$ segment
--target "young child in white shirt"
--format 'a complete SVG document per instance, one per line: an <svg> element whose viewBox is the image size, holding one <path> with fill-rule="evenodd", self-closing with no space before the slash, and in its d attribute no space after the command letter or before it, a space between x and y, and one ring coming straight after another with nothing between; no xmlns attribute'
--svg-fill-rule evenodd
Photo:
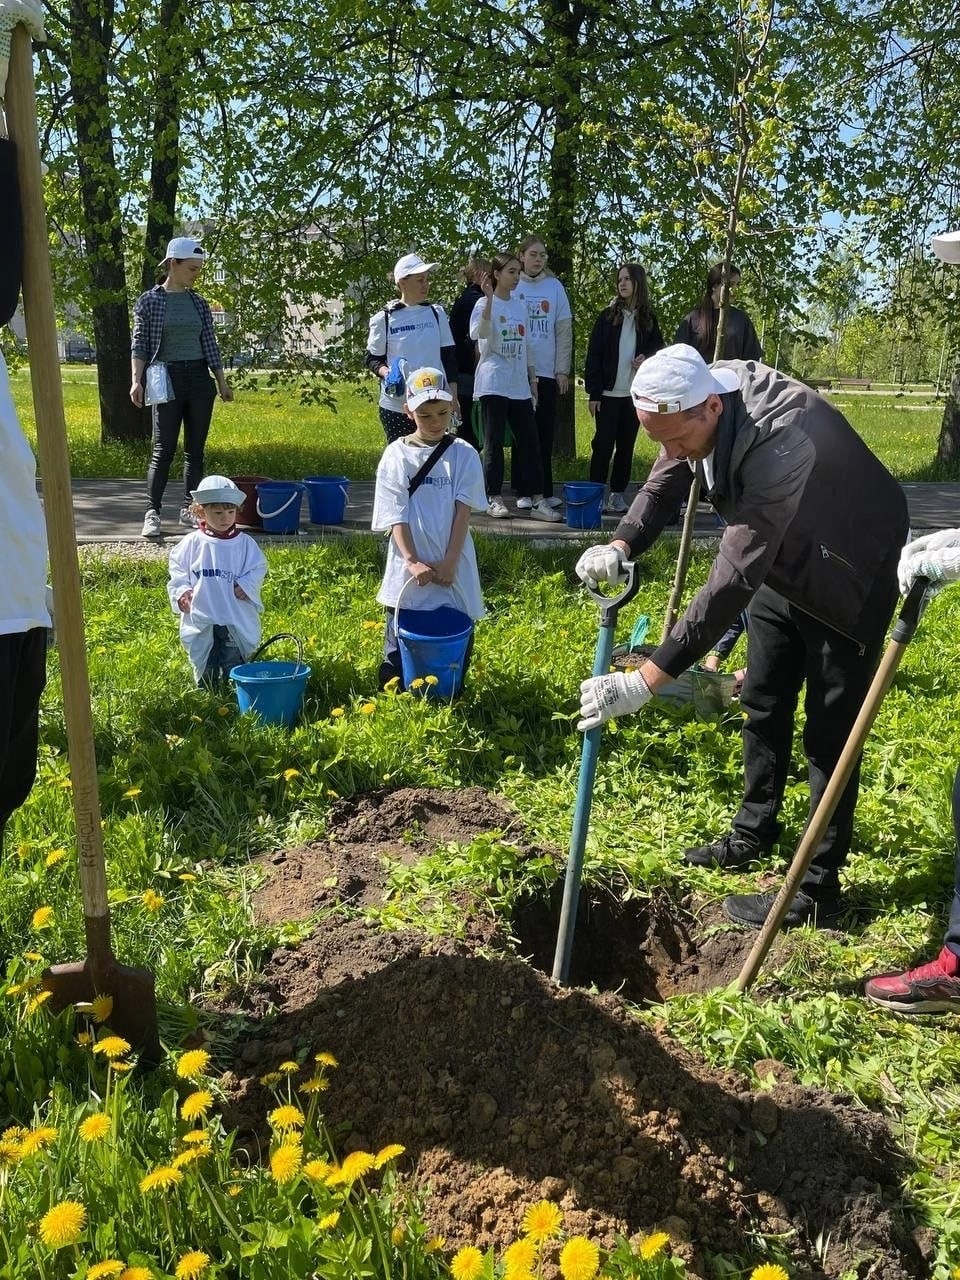
<svg viewBox="0 0 960 1280"><path fill-rule="evenodd" d="M180 615L180 637L199 687L215 688L224 684L231 668L244 662L260 643L261 586L267 570L266 559L254 539L240 531L235 522L245 494L226 476L213 475L205 477L191 495L195 499L191 509L200 526L177 543L170 551L168 593L173 610Z"/></svg>
<svg viewBox="0 0 960 1280"><path fill-rule="evenodd" d="M380 689L396 676L402 689L403 681L395 614L400 592L412 578L417 585L404 592L403 607L431 609L445 605L460 609L474 621L485 616L475 552L469 531L470 512L487 510L482 461L474 448L449 433L453 398L442 370L425 366L407 376L405 410L412 431L386 446L377 470L372 527L374 531L391 531L385 572L377 600L388 610L383 659L379 674ZM441 442L448 443L412 494L411 482Z"/></svg>

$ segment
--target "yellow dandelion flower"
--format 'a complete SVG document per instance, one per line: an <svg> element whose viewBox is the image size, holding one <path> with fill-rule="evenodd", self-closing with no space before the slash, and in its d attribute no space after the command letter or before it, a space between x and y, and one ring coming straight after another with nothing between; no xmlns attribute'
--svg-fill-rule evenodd
<svg viewBox="0 0 960 1280"><path fill-rule="evenodd" d="M358 1178L362 1178L375 1167L375 1158L371 1153L363 1151L356 1151L349 1154L342 1162L339 1168L334 1169L328 1179L329 1185L349 1185Z"/></svg>
<svg viewBox="0 0 960 1280"><path fill-rule="evenodd" d="M787 1271L783 1267L776 1264L762 1264L754 1269L751 1273L750 1280L789 1280L789 1276Z"/></svg>
<svg viewBox="0 0 960 1280"><path fill-rule="evenodd" d="M195 1049L183 1053L178 1060L176 1066L176 1074L178 1078L192 1080L204 1073L210 1061L210 1054L204 1049Z"/></svg>
<svg viewBox="0 0 960 1280"><path fill-rule="evenodd" d="M415 690L423 687L424 683L423 678L417 677L410 683L409 688Z"/></svg>
<svg viewBox="0 0 960 1280"><path fill-rule="evenodd" d="M28 1131L21 1140L21 1151L23 1158L28 1158L52 1144L58 1136L58 1130L54 1127L39 1127Z"/></svg>
<svg viewBox="0 0 960 1280"><path fill-rule="evenodd" d="M649 1261L657 1258L666 1250L670 1242L669 1233L659 1231L643 1237L639 1243L638 1250L641 1259Z"/></svg>
<svg viewBox="0 0 960 1280"><path fill-rule="evenodd" d="M186 1097L181 1105L181 1116L188 1124L206 1115L213 1103L213 1098L210 1090L197 1090Z"/></svg>
<svg viewBox="0 0 960 1280"><path fill-rule="evenodd" d="M479 1280L483 1273L484 1263L483 1256L479 1249L474 1246L465 1246L456 1253L450 1263L450 1273L454 1280Z"/></svg>
<svg viewBox="0 0 960 1280"><path fill-rule="evenodd" d="M82 1048L86 1048L93 1044L93 1036L91 1032L87 1031L81 1031L76 1038L76 1043Z"/></svg>
<svg viewBox="0 0 960 1280"><path fill-rule="evenodd" d="M283 778L288 783L294 779L301 776L300 771L294 768L288 768L283 773Z"/></svg>
<svg viewBox="0 0 960 1280"><path fill-rule="evenodd" d="M111 995L102 994L96 996L90 1003L90 1013L95 1022L99 1024L107 1021L113 1010L113 999Z"/></svg>
<svg viewBox="0 0 960 1280"><path fill-rule="evenodd" d="M374 1167L378 1169L384 1165L398 1158L405 1152L405 1147L400 1144L390 1144L380 1149L376 1154L374 1158Z"/></svg>
<svg viewBox="0 0 960 1280"><path fill-rule="evenodd" d="M172 1159L171 1164L173 1168L179 1169L191 1163L208 1155L212 1154L212 1148L207 1144L202 1144L191 1147L181 1152Z"/></svg>
<svg viewBox="0 0 960 1280"><path fill-rule="evenodd" d="M93 1045L93 1052L101 1054L112 1061L130 1052L131 1046L126 1040L119 1036L111 1035L100 1040Z"/></svg>
<svg viewBox="0 0 960 1280"><path fill-rule="evenodd" d="M113 1259L109 1259L91 1265L86 1274L86 1280L109 1280L109 1278L116 1277L123 1273L126 1265L121 1261Z"/></svg>
<svg viewBox="0 0 960 1280"><path fill-rule="evenodd" d="M134 1069L133 1064L128 1062L111 1062L111 1067L114 1072L120 1074L130 1072Z"/></svg>
<svg viewBox="0 0 960 1280"><path fill-rule="evenodd" d="M303 1172L306 1177L314 1181L324 1181L331 1171L332 1167L329 1162L319 1159L312 1159L303 1165Z"/></svg>
<svg viewBox="0 0 960 1280"><path fill-rule="evenodd" d="M504 1261L507 1275L520 1277L526 1275L532 1271L537 1259L537 1248L531 1239L523 1238L511 1244L504 1253Z"/></svg>
<svg viewBox="0 0 960 1280"><path fill-rule="evenodd" d="M227 1192L230 1197L235 1198L239 1197L242 1191L242 1185L235 1183L229 1185L227 1188Z"/></svg>
<svg viewBox="0 0 960 1280"><path fill-rule="evenodd" d="M578 1235L570 1238L563 1247L560 1254L559 1267L563 1280L593 1280L599 1268L599 1249L595 1243L583 1236Z"/></svg>
<svg viewBox="0 0 960 1280"><path fill-rule="evenodd" d="M295 1178L300 1168L302 1155L299 1145L286 1142L278 1147L272 1154L270 1158L270 1173L275 1182L279 1185L285 1185Z"/></svg>
<svg viewBox="0 0 960 1280"><path fill-rule="evenodd" d="M22 953L23 959L32 963L39 963L44 960L44 956L40 953L31 950L27 950Z"/></svg>
<svg viewBox="0 0 960 1280"><path fill-rule="evenodd" d="M196 882L197 878L195 874L187 872L188 873L182 873L178 875L178 879L182 882L187 883Z"/></svg>
<svg viewBox="0 0 960 1280"><path fill-rule="evenodd" d="M439 678L431 673L424 678L424 683L429 687L436 686L439 682Z"/></svg>
<svg viewBox="0 0 960 1280"><path fill-rule="evenodd" d="M158 912L164 904L164 897L151 888L143 892L141 896L141 900L146 910L152 913Z"/></svg>
<svg viewBox="0 0 960 1280"><path fill-rule="evenodd" d="M272 1087L281 1082L283 1077L278 1071L272 1071L265 1074L259 1078L259 1082L266 1087Z"/></svg>
<svg viewBox="0 0 960 1280"><path fill-rule="evenodd" d="M329 1088L329 1083L323 1076L314 1076L309 1079L299 1086L299 1092L306 1094L310 1094L319 1093L325 1091Z"/></svg>
<svg viewBox="0 0 960 1280"><path fill-rule="evenodd" d="M142 788L138 786L133 786L124 791L123 795L127 798L134 798L140 795L142 791Z"/></svg>
<svg viewBox="0 0 960 1280"><path fill-rule="evenodd" d="M8 1142L19 1142L29 1132L25 1126L15 1125L7 1128L0 1136L0 1140Z"/></svg>
<svg viewBox="0 0 960 1280"><path fill-rule="evenodd" d="M446 1246L446 1240L444 1236L436 1236L429 1239L424 1246L425 1253L429 1254L441 1251Z"/></svg>
<svg viewBox="0 0 960 1280"><path fill-rule="evenodd" d="M165 1191L182 1182L184 1176L180 1170L172 1166L160 1166L144 1176L139 1183L139 1190L145 1194L158 1190Z"/></svg>
<svg viewBox="0 0 960 1280"><path fill-rule="evenodd" d="M29 857L32 851L32 846L27 843L22 843L17 846L16 853L17 857L21 860L24 860Z"/></svg>
<svg viewBox="0 0 960 1280"><path fill-rule="evenodd" d="M20 1143L0 1138L0 1171L10 1169L19 1162L22 1157L22 1151Z"/></svg>
<svg viewBox="0 0 960 1280"><path fill-rule="evenodd" d="M39 1234L42 1241L48 1248L57 1249L75 1244L80 1238L86 1223L86 1209L79 1201L65 1200L51 1207L42 1217L39 1224Z"/></svg>
<svg viewBox="0 0 960 1280"><path fill-rule="evenodd" d="M383 625L381 621L377 620L364 620L361 624L362 630L380 630Z"/></svg>
<svg viewBox="0 0 960 1280"><path fill-rule="evenodd" d="M523 1233L537 1244L558 1236L562 1221L562 1213L557 1205L547 1200L543 1200L531 1206L525 1211L522 1222Z"/></svg>
<svg viewBox="0 0 960 1280"><path fill-rule="evenodd" d="M207 1143L209 1139L206 1130L202 1129L193 1129L182 1135L181 1141L187 1144L203 1144Z"/></svg>
<svg viewBox="0 0 960 1280"><path fill-rule="evenodd" d="M406 1236L406 1224L402 1222L397 1222L391 1230L391 1243L396 1247L400 1246L403 1242Z"/></svg>
<svg viewBox="0 0 960 1280"><path fill-rule="evenodd" d="M111 1127L112 1122L110 1116L102 1112L97 1112L86 1118L80 1125L78 1130L80 1139L87 1143L98 1142L105 1138Z"/></svg>
<svg viewBox="0 0 960 1280"><path fill-rule="evenodd" d="M345 709L341 706L332 708L329 715L333 718L339 718L345 716Z"/></svg>
<svg viewBox="0 0 960 1280"><path fill-rule="evenodd" d="M30 999L27 1005L27 1010L28 1014L32 1014L40 1008L48 1001L52 998L52 991L45 990L38 993Z"/></svg>
<svg viewBox="0 0 960 1280"><path fill-rule="evenodd" d="M277 1070L281 1073L287 1075L297 1074L300 1070L300 1064L292 1060L286 1060L278 1066Z"/></svg>
<svg viewBox="0 0 960 1280"><path fill-rule="evenodd" d="M367 701L369 702L362 703L359 708L360 713L367 716L374 714L377 705L373 702Z"/></svg>
<svg viewBox="0 0 960 1280"><path fill-rule="evenodd" d="M35 990L40 986L40 978L34 977L17 984L12 984L5 990L5 995L10 998L15 998L30 991Z"/></svg>
<svg viewBox="0 0 960 1280"><path fill-rule="evenodd" d="M53 907L47 905L39 907L35 910L32 917L31 926L34 930L38 931L48 927L54 922L55 914Z"/></svg>
<svg viewBox="0 0 960 1280"><path fill-rule="evenodd" d="M400 676L393 676L384 684L384 691L391 693L395 693L399 686L400 680Z"/></svg>
<svg viewBox="0 0 960 1280"><path fill-rule="evenodd" d="M268 1115L268 1120L272 1127L280 1130L297 1129L303 1128L305 1121L304 1115L297 1107L290 1105L283 1105L272 1110Z"/></svg>
<svg viewBox="0 0 960 1280"><path fill-rule="evenodd" d="M55 866L67 857L67 851L61 848L52 850L46 855L45 862L45 867L49 869Z"/></svg>
<svg viewBox="0 0 960 1280"><path fill-rule="evenodd" d="M317 1222L317 1230L322 1231L329 1230L336 1226L339 1220L341 1215L339 1211L334 1211L327 1214Z"/></svg>
<svg viewBox="0 0 960 1280"><path fill-rule="evenodd" d="M210 1256L203 1251L193 1250L183 1255L177 1265L174 1272L176 1280L197 1280L210 1263Z"/></svg>
<svg viewBox="0 0 960 1280"><path fill-rule="evenodd" d="M134 1266L125 1268L121 1273L117 1280L153 1280L153 1273L148 1267Z"/></svg>
<svg viewBox="0 0 960 1280"><path fill-rule="evenodd" d="M332 1068L337 1068L339 1065L338 1061L334 1055L326 1051L322 1051L315 1055L315 1060L318 1064Z"/></svg>

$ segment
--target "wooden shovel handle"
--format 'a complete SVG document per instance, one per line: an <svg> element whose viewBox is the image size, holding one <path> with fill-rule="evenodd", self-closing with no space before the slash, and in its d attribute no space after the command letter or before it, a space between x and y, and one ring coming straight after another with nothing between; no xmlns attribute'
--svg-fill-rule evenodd
<svg viewBox="0 0 960 1280"><path fill-rule="evenodd" d="M110 958L108 909L99 799L70 474L41 172L31 40L26 28L19 24L12 33L6 107L10 139L15 143L24 228L23 297L49 553L53 585L74 813L77 831L80 879L87 932L88 955L94 967Z"/></svg>

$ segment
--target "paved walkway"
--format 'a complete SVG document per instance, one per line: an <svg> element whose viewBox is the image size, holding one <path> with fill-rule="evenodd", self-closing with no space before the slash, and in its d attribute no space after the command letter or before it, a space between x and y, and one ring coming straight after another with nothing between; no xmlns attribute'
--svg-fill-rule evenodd
<svg viewBox="0 0 960 1280"><path fill-rule="evenodd" d="M139 541L145 505L143 478L99 480L78 479L73 481L74 509L78 543ZM914 531L960 526L960 483L904 484ZM303 501L298 535L264 535L264 541L282 543L296 536L301 540L314 540L324 536L370 532L374 482L351 482L345 520L340 526L311 525L306 497ZM591 532L519 517L506 520L477 516L471 527L499 536L522 536L538 539L578 541L592 536ZM698 537L716 537L717 525L711 508L700 504L695 531ZM163 513L165 539L169 541L185 532L177 524L178 507L175 500ZM619 521L615 516L603 516L603 535L609 537ZM171 483L168 492L174 499L178 489Z"/></svg>

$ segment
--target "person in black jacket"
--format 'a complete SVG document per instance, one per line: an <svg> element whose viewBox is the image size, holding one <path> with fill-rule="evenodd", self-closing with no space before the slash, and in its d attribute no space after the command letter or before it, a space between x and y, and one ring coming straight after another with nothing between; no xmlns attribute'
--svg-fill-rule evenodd
<svg viewBox="0 0 960 1280"><path fill-rule="evenodd" d="M581 683L582 730L641 708L658 689L703 657L741 611L749 605L748 659L742 692L744 772L744 798L727 834L684 852L686 863L739 872L767 854L781 836L779 815L791 770L796 712L804 684L803 748L807 765L811 815L825 791L872 680L898 592L897 565L909 524L903 490L837 409L804 384L758 362L724 361L709 367L690 346L676 344L656 354L638 369L631 390L640 423L662 451L610 543L587 549L576 566L577 575L589 585L620 580L623 562L651 547L697 472L705 498L726 521L718 551L705 583L666 638L636 672L615 672ZM823 927L843 911L839 877L850 849L859 781L859 760L784 920L788 926L815 920ZM761 928L776 894L733 894L724 901L724 914L736 923Z"/></svg>
<svg viewBox="0 0 960 1280"><path fill-rule="evenodd" d="M608 512L622 514L629 508L624 493L630 478L634 447L639 425L630 394L630 385L639 364L664 346L657 319L650 306L645 270L637 263L625 263L617 271L617 296L597 317L588 343L585 368L585 385L591 414L595 421L589 477L591 481L606 484L610 475L610 492L606 508Z"/></svg>
<svg viewBox="0 0 960 1280"><path fill-rule="evenodd" d="M457 435L479 450L480 446L473 428L473 387L476 362L476 347L469 333L470 318L477 301L483 296L480 282L484 275L490 273L490 263L484 259L472 256L461 271L467 285L453 304L449 316L450 329L455 343L457 359L457 383L461 422Z"/></svg>
<svg viewBox="0 0 960 1280"><path fill-rule="evenodd" d="M715 356L715 348L722 283L723 263L717 263L710 268L707 277L705 291L698 307L681 321L676 333L675 342L689 345L695 348L708 363L716 359L762 360L762 348L754 327L748 315L741 309L731 305L728 310L723 351ZM741 273L737 266L731 265L729 271L729 294L740 285Z"/></svg>

